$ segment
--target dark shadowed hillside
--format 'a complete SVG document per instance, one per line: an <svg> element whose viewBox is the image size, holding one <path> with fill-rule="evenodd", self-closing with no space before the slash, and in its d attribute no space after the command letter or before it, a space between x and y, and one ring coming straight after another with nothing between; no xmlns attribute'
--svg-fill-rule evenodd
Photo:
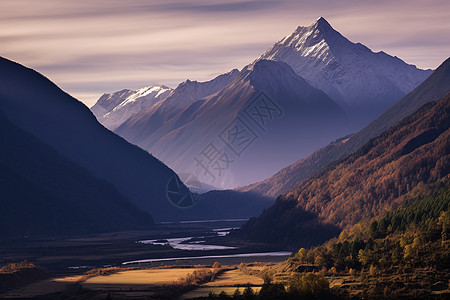
<svg viewBox="0 0 450 300"><path fill-rule="evenodd" d="M21 65L0 57L0 109L12 123L54 148L58 152L83 168L87 169L96 177L112 183L118 191L133 203L140 209L149 212L155 219L162 220L182 218L184 213L169 203L166 194L167 183L176 173L145 151L127 142L101 125L87 107L64 92L49 80L40 74Z"/></svg>
<svg viewBox="0 0 450 300"><path fill-rule="evenodd" d="M152 218L148 214L140 212L109 183L99 179L86 170L76 165L66 158L58 154L55 150L19 128L10 122L0 112L0 135L1 139L0 156L0 238L29 237L52 235L61 235L65 236L130 229L147 228L153 224Z"/></svg>

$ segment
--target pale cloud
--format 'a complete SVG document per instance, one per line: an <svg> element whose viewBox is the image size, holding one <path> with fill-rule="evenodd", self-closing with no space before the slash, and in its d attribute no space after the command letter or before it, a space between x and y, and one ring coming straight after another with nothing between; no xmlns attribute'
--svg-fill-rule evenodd
<svg viewBox="0 0 450 300"><path fill-rule="evenodd" d="M127 88L136 89L148 84L165 84L173 87L188 78L192 80L208 80L215 74L242 67L255 59L276 41L289 34L299 25L308 25L320 16L324 16L334 28L354 42L361 42L375 51L384 51L424 68L434 68L447 58L450 51L450 1L421 1L417 0L387 1L299 1L187 0L169 1L127 0L68 1L52 0L1 0L0 5L0 55L12 59L42 72L64 89L90 106L102 93Z"/></svg>

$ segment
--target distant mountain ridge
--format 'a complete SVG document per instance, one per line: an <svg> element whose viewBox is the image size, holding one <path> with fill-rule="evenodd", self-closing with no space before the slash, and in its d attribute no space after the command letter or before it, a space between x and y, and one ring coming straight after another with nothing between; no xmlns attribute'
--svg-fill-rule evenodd
<svg viewBox="0 0 450 300"><path fill-rule="evenodd" d="M150 115L155 114L154 120L161 111L166 112L170 110L170 114L166 118L172 117L175 113L188 106L194 102L215 93L233 80L237 76L238 70L235 69L227 73L220 75L213 79L208 81L202 82L187 80L179 84L177 88L173 89L163 85L145 87L135 91L126 89L109 94L103 94L94 105L90 108L100 123L112 131L116 130L120 125L124 123L132 116L145 114Z"/></svg>
<svg viewBox="0 0 450 300"><path fill-rule="evenodd" d="M129 141L135 144L139 144L144 140L149 139L150 135L156 135L161 136L161 131L164 132L167 122L181 112L186 109L194 103L206 97L213 95L229 84L235 79L239 72L235 69L227 73L218 76L210 81L202 82L187 80L179 85L164 99L151 107L136 114L116 129L115 132L124 137ZM133 127L133 132L128 133L130 127Z"/></svg>
<svg viewBox="0 0 450 300"><path fill-rule="evenodd" d="M324 91L335 101L355 118L362 114L361 124L371 120L390 106L396 101L411 91L428 77L433 72L429 70L422 70L407 64L397 57L393 57L383 52L374 53L367 47L359 43L352 43L337 31L322 17L308 27L299 26L294 32L276 43L259 58L283 61L290 65L296 73L305 78L311 85Z"/></svg>

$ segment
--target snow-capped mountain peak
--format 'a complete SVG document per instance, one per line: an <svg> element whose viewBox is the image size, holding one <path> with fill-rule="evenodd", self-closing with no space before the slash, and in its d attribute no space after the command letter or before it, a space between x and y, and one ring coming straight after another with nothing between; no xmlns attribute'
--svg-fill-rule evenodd
<svg viewBox="0 0 450 300"><path fill-rule="evenodd" d="M320 17L313 23L309 26L305 27L303 26L299 26L296 31L298 33L302 31L303 32L307 31L316 36L320 34L323 35L329 34L333 34L337 33L326 20L322 17Z"/></svg>
<svg viewBox="0 0 450 300"><path fill-rule="evenodd" d="M290 65L295 72L307 80L311 85L324 91L344 108L350 111L358 111L358 114L365 114L367 119L371 119L380 113L418 85L431 74L431 70L421 70L385 53L375 53L360 43L353 43L336 31L324 18L321 17L308 27L299 26L292 34L285 37L268 49L259 59L265 59L283 61Z"/></svg>
<svg viewBox="0 0 450 300"><path fill-rule="evenodd" d="M316 22L307 27L299 26L292 34L288 35L275 45L282 47L288 47L306 57L311 57L324 58L324 56L330 56L330 45L334 45L339 40L343 40L342 42L350 42L332 28L330 24L321 16ZM269 54L274 54L271 48L262 56L267 59L268 59Z"/></svg>

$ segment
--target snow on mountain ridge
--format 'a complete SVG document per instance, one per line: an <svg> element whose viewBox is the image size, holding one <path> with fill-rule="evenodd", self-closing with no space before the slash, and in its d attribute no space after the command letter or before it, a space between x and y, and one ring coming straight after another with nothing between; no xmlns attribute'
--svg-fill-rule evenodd
<svg viewBox="0 0 450 300"><path fill-rule="evenodd" d="M161 86L156 85L154 86L145 87L135 91L129 90L123 90L110 94L106 94L102 95L95 105L91 109L99 122L112 131L129 118L134 115L152 106L158 102L166 98L173 89L163 85Z"/></svg>
<svg viewBox="0 0 450 300"><path fill-rule="evenodd" d="M137 144L139 140L144 139L151 133L154 136L161 137L160 133L164 131L165 124L178 114L196 102L211 96L217 93L234 80L240 74L236 68L231 71L220 75L210 81L202 82L187 80L179 84L178 87L171 91L168 96L151 107L131 117L115 129L115 133L119 133L136 123L145 124L134 132L132 138L130 134L127 138L130 142Z"/></svg>
<svg viewBox="0 0 450 300"><path fill-rule="evenodd" d="M124 89L117 92L111 94L105 93L103 94L91 109L96 116L96 114L101 115L103 115L107 113L113 109L123 101L123 99L127 98L127 97L135 92L135 91L130 90L128 89Z"/></svg>
<svg viewBox="0 0 450 300"><path fill-rule="evenodd" d="M180 110L190 105L195 101L211 95L222 89L226 85L236 77L239 73L238 69L234 69L229 72L222 74L211 80L202 82L187 80L181 83L174 89L161 85L145 87L135 91L129 90L123 90L109 94L103 94L91 109L99 122L109 129L113 131L130 118L139 115L145 115L149 109L154 112L160 110L165 112L165 118L171 117Z"/></svg>
<svg viewBox="0 0 450 300"><path fill-rule="evenodd" d="M113 111L118 109L133 102L138 101L141 97L145 97L149 96L152 98L156 99L160 99L160 96L168 91L171 91L172 89L168 87L164 86L148 86L150 87L145 87L138 90L132 95L128 97L121 103L113 109Z"/></svg>

